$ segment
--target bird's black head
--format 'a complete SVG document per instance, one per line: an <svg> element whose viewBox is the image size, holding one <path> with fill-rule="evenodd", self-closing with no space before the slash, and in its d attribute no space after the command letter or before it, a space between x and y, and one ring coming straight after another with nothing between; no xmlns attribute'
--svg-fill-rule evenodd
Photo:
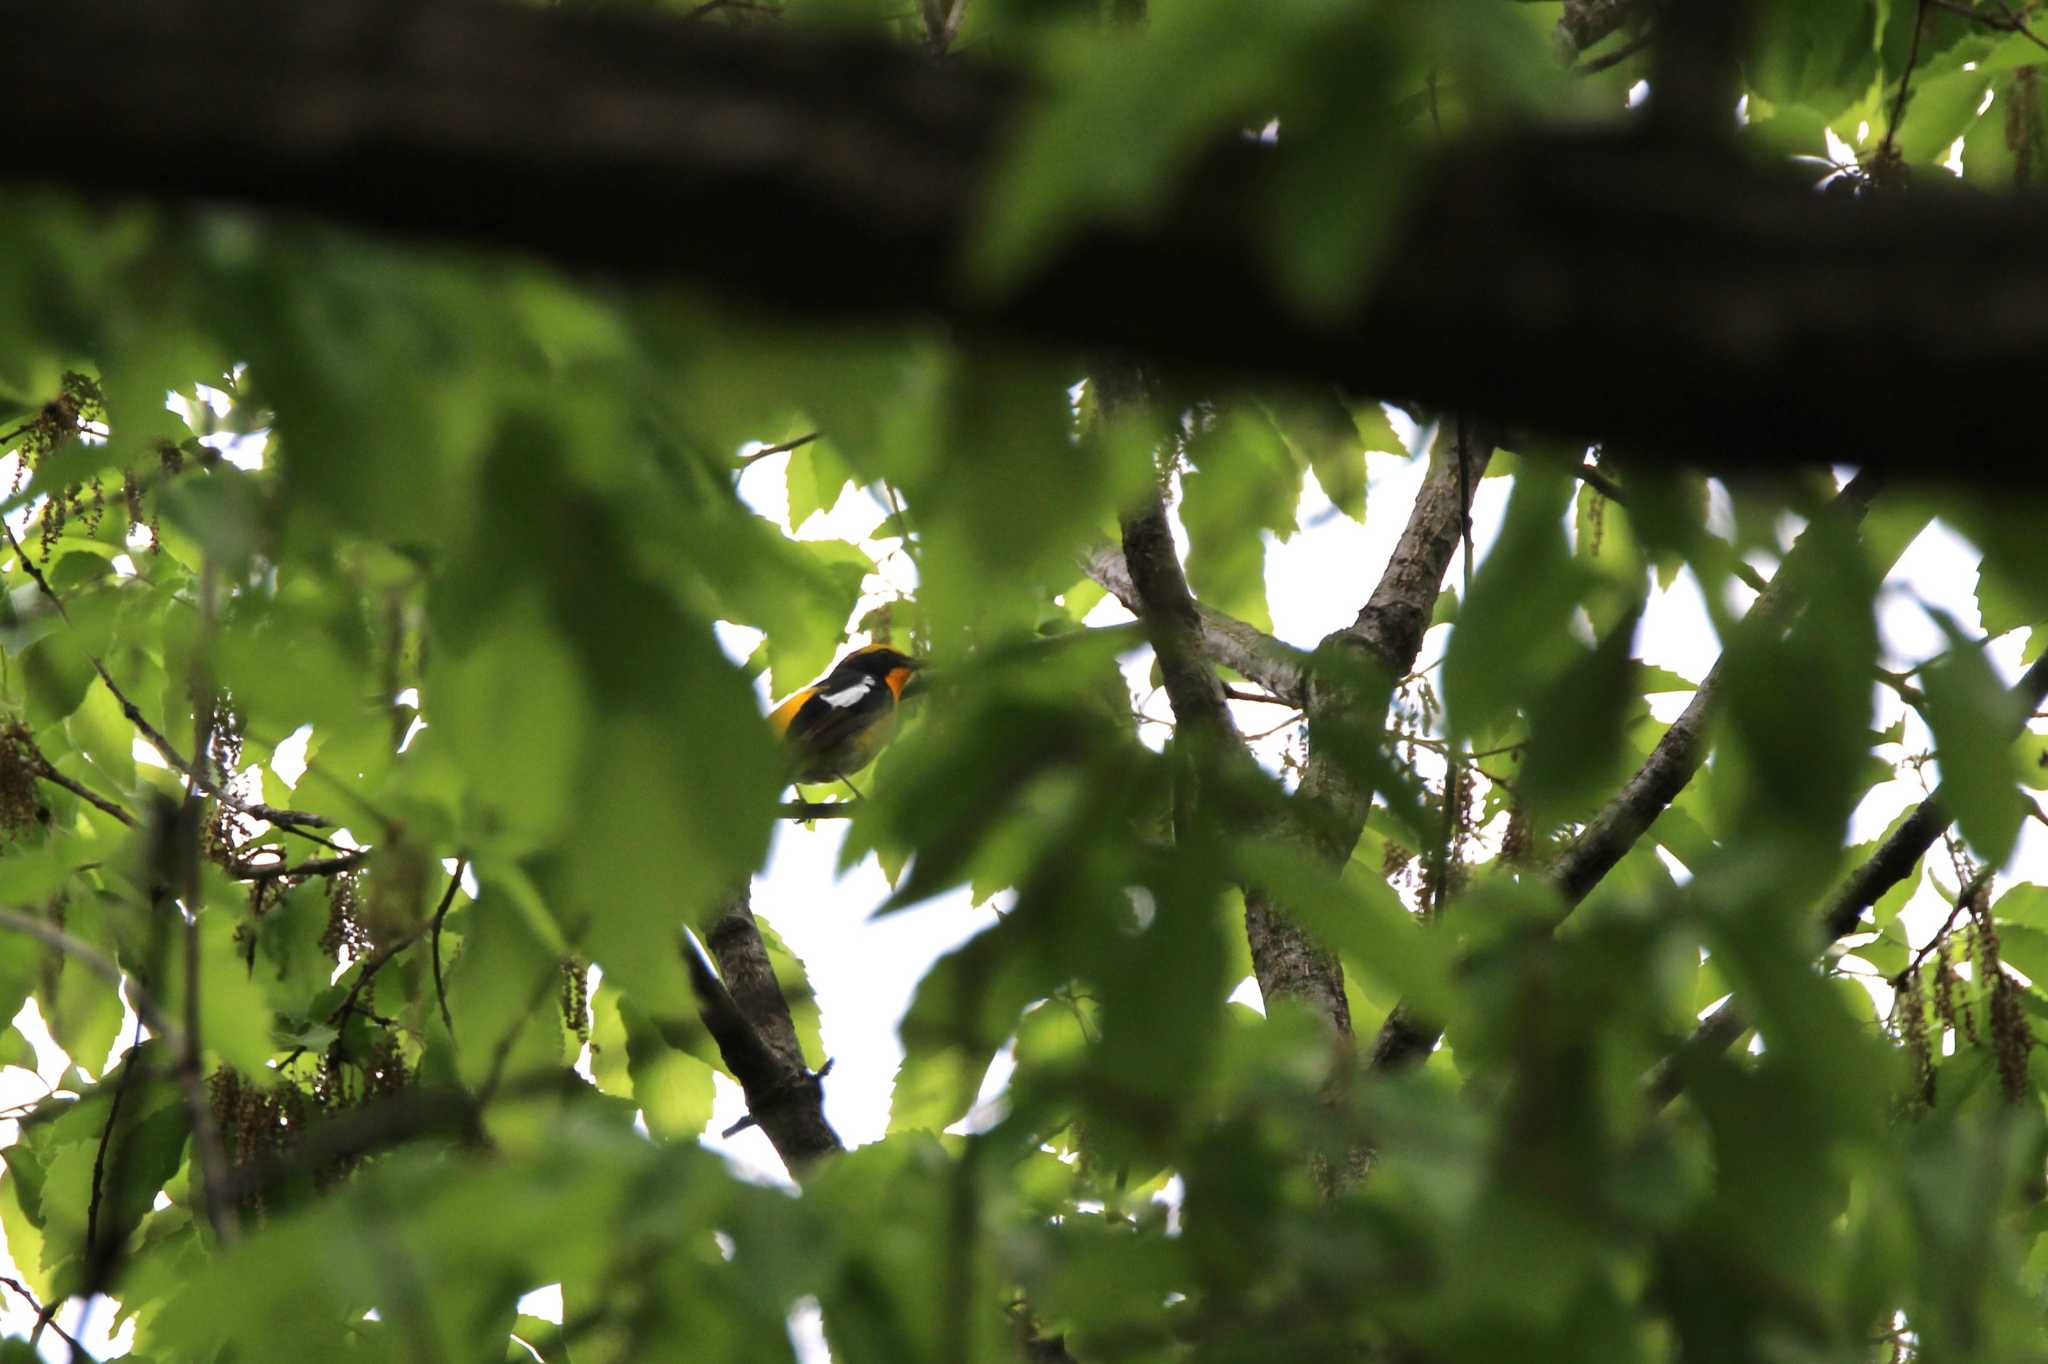
<svg viewBox="0 0 2048 1364"><path fill-rule="evenodd" d="M845 656L835 667L834 672L851 670L863 673L887 684L893 693L900 697L912 676L922 665L919 660L888 645L877 644L865 646Z"/></svg>

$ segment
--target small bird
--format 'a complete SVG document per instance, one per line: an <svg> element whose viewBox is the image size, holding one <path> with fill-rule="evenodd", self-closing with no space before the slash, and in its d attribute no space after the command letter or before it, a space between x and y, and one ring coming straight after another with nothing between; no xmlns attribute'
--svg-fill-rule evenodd
<svg viewBox="0 0 2048 1364"><path fill-rule="evenodd" d="M844 779L868 766L895 735L900 699L921 663L887 644L860 647L841 658L826 676L789 696L770 713L768 723L783 740L789 755L791 780L801 785Z"/></svg>

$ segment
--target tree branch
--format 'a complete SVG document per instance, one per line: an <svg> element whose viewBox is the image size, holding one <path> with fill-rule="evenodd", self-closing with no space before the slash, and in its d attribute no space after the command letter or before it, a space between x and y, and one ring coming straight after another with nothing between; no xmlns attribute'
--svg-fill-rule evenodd
<svg viewBox="0 0 2048 1364"><path fill-rule="evenodd" d="M1548 875L1569 913L1627 853L1695 774L1706 756L1705 730L1718 701L1725 655L1714 664L1683 711L1661 737L1646 760L1553 863ZM1803 576L1811 572L1816 538L1810 531L1795 544L1775 576L1751 606L1743 625L1785 623L1803 604ZM1879 477L1865 471L1844 486L1824 515L1855 525L1860 522L1879 486Z"/></svg>
<svg viewBox="0 0 2048 1364"><path fill-rule="evenodd" d="M1136 507L1122 514L1123 560L1131 580L1139 617L1160 664L1162 681L1175 715L1176 733L1201 744L1234 744L1241 741L1220 680L1203 659L1203 622L1184 574L1167 523L1162 495L1154 486Z"/></svg>
<svg viewBox="0 0 2048 1364"><path fill-rule="evenodd" d="M1887 891L1905 879L1952 821L1942 796L1945 782L1916 807L1829 900L1821 915L1822 950L1857 930L1862 917ZM1654 1107L1667 1105L1682 1089L1687 1066L1692 1059L1724 1050L1749 1029L1749 1022L1731 998L1700 1023L1678 1053L1653 1072L1646 1089ZM2048 655L2033 664L2007 693L2015 740L2024 729L2026 722L2048 697Z"/></svg>
<svg viewBox="0 0 2048 1364"><path fill-rule="evenodd" d="M1383 574L1352 624L1326 636L1316 650L1318 658L1341 658L1353 666L1348 671L1375 675L1389 686L1412 671L1445 574L1462 540L1468 509L1464 501L1486 471L1499 436L1492 425L1459 421L1446 424L1406 525ZM1363 743L1377 743L1383 731L1384 699L1356 696L1354 681L1325 668L1317 673L1309 693L1310 756L1301 787L1301 796L1329 813L1321 833L1326 859L1339 866L1348 858L1364 824L1374 793L1345 754ZM1327 741L1316 742L1319 727Z"/></svg>
<svg viewBox="0 0 2048 1364"><path fill-rule="evenodd" d="M278 809L259 802L245 802L222 789L193 763L188 763L117 684L99 656L80 647L83 654L130 724L171 766L190 779L197 789L238 813L289 830L334 827L327 818L306 812ZM65 605L37 564L22 547L5 517L0 515L0 530L18 561L67 626L73 622ZM54 774L54 768L47 774L104 810L132 824L132 819Z"/></svg>
<svg viewBox="0 0 2048 1364"><path fill-rule="evenodd" d="M1298 707L1305 702L1308 657L1297 649L1228 614L1198 602L1200 649L1211 661L1230 668L1270 692L1274 698ZM1121 548L1102 542L1085 550L1080 560L1083 573L1138 616L1141 602Z"/></svg>
<svg viewBox="0 0 2048 1364"><path fill-rule="evenodd" d="M437 1003L446 1028L452 1038L454 1032L452 1018L447 999L442 967L441 942L443 927L468 864L466 856L458 859L442 896L431 918L430 937L430 962Z"/></svg>
<svg viewBox="0 0 2048 1364"><path fill-rule="evenodd" d="M715 974L692 945L683 946L701 1016L719 1047L722 1058L746 1095L749 1117L767 1136L794 1178L799 1178L810 1163L844 1149L823 1113L822 1071L811 1072L750 904L750 887L742 885L726 897L705 939L719 967Z"/></svg>
<svg viewBox="0 0 2048 1364"><path fill-rule="evenodd" d="M242 863L230 868L228 873L237 879L255 882L332 875L355 870L367 860L373 850L365 848L350 851L332 858L308 860L297 864L289 864L281 858L276 864L258 866Z"/></svg>
<svg viewBox="0 0 2048 1364"><path fill-rule="evenodd" d="M1553 861L1547 876L1567 916L1621 860L1696 774L1707 753L1706 728L1719 699L1723 660L1717 660L1686 707L1662 735L1643 764L1587 824L1576 840ZM1810 572L1816 538L1808 531L1792 548L1775 576L1751 606L1743 626L1781 625L1803 605L1803 577ZM1376 1069L1396 1069L1426 1057L1442 1033L1440 1026L1401 1006L1390 1015L1374 1045L1373 1064ZM1879 477L1865 470L1845 485L1823 515L1859 523L1879 485Z"/></svg>
<svg viewBox="0 0 2048 1364"><path fill-rule="evenodd" d="M1319 659L1347 659L1359 672L1376 675L1389 686L1412 669L1446 572L1461 540L1468 512L1466 499L1492 457L1493 430L1454 422L1436 448L1406 525L1380 580L1352 624L1326 636L1316 653ZM1327 866L1339 869L1350 856L1370 811L1374 791L1356 761L1360 745L1377 744L1384 724L1386 693L1359 694L1359 679L1327 668L1312 676L1308 690L1309 758L1295 805L1294 838L1313 849ZM1340 964L1293 921L1261 887L1246 889L1248 937L1257 977L1267 1000L1292 997L1307 1003L1349 1036L1351 1023Z"/></svg>
<svg viewBox="0 0 2048 1364"><path fill-rule="evenodd" d="M1305 320L1269 263L1270 169L1292 151L1226 137L1143 222L1096 222L1056 248L1014 290L991 292L965 265L1010 133L1030 116L1033 94L1018 73L957 54L937 64L916 49L786 32L726 32L634 12L352 0L281 9L255 0L159 0L147 6L30 5L17 16L16 47L39 54L11 79L3 146L42 180L203 202L263 202L392 229L487 239L614 272L687 275L738 298L817 316L941 318L962 334L1114 350L1216 370L1330 380L1405 401L1729 463L1865 461L1948 474L2035 468L2030 434L2048 421L2048 389L2032 381L2048 339L2048 264L2038 252L2048 201L2008 196L1819 196L1803 171L1641 137L1632 125L1452 143L1424 164L1376 280ZM1638 4L1589 0L1567 7L1561 30L1574 50L1615 29ZM1388 168L1366 156L1352 173L1381 179ZM1857 402L1805 402L1815 393L1857 392Z"/></svg>
<svg viewBox="0 0 2048 1364"><path fill-rule="evenodd" d="M851 819L858 810L858 800L822 802L791 800L778 806L778 817L804 821L823 819Z"/></svg>
<svg viewBox="0 0 2048 1364"><path fill-rule="evenodd" d="M41 753L34 754L35 776L70 792L128 827L137 827L137 821L123 806L98 794L57 770Z"/></svg>

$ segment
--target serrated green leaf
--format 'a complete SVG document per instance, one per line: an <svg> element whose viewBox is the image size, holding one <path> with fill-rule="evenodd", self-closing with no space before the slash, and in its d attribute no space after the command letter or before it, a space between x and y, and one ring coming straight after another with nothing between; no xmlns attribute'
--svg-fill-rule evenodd
<svg viewBox="0 0 2048 1364"><path fill-rule="evenodd" d="M2005 691L1980 649L1963 638L1959 630L1943 617L1955 646L1921 671L1929 726L1934 734L1944 797L1971 846L1993 866L2002 865L2016 841L2026 808L2014 790L2017 778L2008 727L2011 722Z"/></svg>

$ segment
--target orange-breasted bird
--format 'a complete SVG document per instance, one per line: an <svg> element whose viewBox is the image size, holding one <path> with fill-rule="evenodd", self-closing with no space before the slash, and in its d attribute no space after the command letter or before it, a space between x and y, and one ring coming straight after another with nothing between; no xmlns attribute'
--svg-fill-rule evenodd
<svg viewBox="0 0 2048 1364"><path fill-rule="evenodd" d="M802 785L842 780L870 764L894 736L903 691L920 665L919 661L887 645L868 645L843 656L823 678L789 696L770 713L768 721L788 749L791 780Z"/></svg>

